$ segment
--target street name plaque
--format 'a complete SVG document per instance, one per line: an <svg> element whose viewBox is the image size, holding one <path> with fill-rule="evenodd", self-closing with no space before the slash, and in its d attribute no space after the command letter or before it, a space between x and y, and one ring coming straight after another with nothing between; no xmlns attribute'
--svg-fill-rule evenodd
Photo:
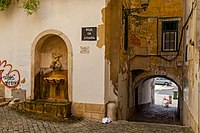
<svg viewBox="0 0 200 133"><path fill-rule="evenodd" d="M82 27L82 41L96 41L97 39L97 27Z"/></svg>

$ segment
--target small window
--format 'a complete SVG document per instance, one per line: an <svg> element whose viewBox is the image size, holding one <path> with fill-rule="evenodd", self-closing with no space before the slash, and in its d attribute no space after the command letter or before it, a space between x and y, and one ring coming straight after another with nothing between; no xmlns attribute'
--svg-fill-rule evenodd
<svg viewBox="0 0 200 133"><path fill-rule="evenodd" d="M163 39L162 44L162 51L163 51L169 52L174 51L172 52L177 51L177 44L178 40L177 42L178 38L177 40L178 36L178 21L163 21L162 24L162 41Z"/></svg>

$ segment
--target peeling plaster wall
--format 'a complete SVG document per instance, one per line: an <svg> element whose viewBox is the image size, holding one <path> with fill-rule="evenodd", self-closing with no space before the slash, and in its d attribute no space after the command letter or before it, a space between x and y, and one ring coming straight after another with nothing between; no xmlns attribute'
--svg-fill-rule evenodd
<svg viewBox="0 0 200 133"><path fill-rule="evenodd" d="M105 53L107 74L106 81L106 101L113 101L117 102L117 97L113 90L118 90L118 75L120 71L120 47L122 42L121 37L122 37L121 19L122 1L120 0L119 1L113 0L107 0L107 5L105 9L105 38L106 46Z"/></svg>
<svg viewBox="0 0 200 133"><path fill-rule="evenodd" d="M118 119L127 119L128 109L127 111L128 105L128 86L129 88L128 81L128 71L127 56L123 56L126 54L123 50L123 36L122 15L122 4L128 4L130 0L107 0L107 5L105 11L105 33L106 51L105 56L107 61L106 62L107 69L108 71L106 83L106 101L111 101L116 103L117 107L117 113Z"/></svg>
<svg viewBox="0 0 200 133"><path fill-rule="evenodd" d="M146 11L141 13L141 15L146 16L156 16L165 17L178 16L182 16L184 10L183 9L183 0L150 0L149 5L146 10ZM140 0L131 0L131 4L132 2L131 8L136 8L141 7L140 4Z"/></svg>
<svg viewBox="0 0 200 133"><path fill-rule="evenodd" d="M172 59L176 56L176 52L161 52L162 38L162 21L168 19L174 19L179 21L178 31L179 43L180 39L183 17L183 0L177 0L176 1L170 0L162 0L164 1L157 0L154 1L150 1L146 11L142 11L138 14L133 12L129 17L129 36L128 40L130 51L129 50L130 60L130 70L135 70L139 69L144 70L148 72L153 72L157 75L168 75L166 74L174 75L174 79L177 76L181 82L182 78L182 67L177 67L178 62L182 63L182 53L180 52L178 56L173 61L166 61ZM140 7L139 0L133 0L131 7L133 8ZM182 51L182 45L181 43L180 51ZM160 58L161 55L164 58Z"/></svg>
<svg viewBox="0 0 200 133"><path fill-rule="evenodd" d="M177 66L177 62L182 60L182 55L178 56L175 61L168 62L158 57L159 50L160 40L163 36L159 36L161 28L161 23L160 19L171 17L180 18L180 27L182 26L183 8L183 0L161 0L163 1L158 0L150 1L149 5L146 11L142 11L139 15L139 25L137 25L137 20L133 17L134 15L138 16L138 13L132 13L129 19L129 36L128 40L129 50L127 51L124 50L124 32L125 34L122 16L123 15L122 8L122 4L127 8L136 8L140 7L140 0L107 0L107 6L105 10L106 21L105 29L106 37L105 35L106 49L106 59L108 59L108 64L110 71L110 76L108 76L109 83L107 83L107 90L111 90L110 84L117 89L118 93L118 119L128 119L129 112L129 108L134 101L131 93L133 88L132 87L131 80L135 78L130 76L130 71L139 69L143 70L148 73L148 72L155 75L161 75L168 76L177 81L179 85L181 85L182 77L182 68ZM116 98L113 97L108 97L111 95L107 93L107 97L108 101ZM174 56L168 53L167 58L171 58ZM179 33L181 31L179 28Z"/></svg>
<svg viewBox="0 0 200 133"><path fill-rule="evenodd" d="M199 120L200 116L199 109L199 87L200 89L199 82L199 21L200 23L199 15L200 7L199 0L196 4L198 4L195 6L195 2L193 6L192 4L193 0L187 0L185 4L185 20L186 20L191 12L192 6L194 7L193 13L192 14L187 25L187 29L185 31L186 36L185 37L185 46L184 53L185 51L184 76L184 92L185 112L184 116L183 121L185 125L190 125L193 129L195 132L199 132Z"/></svg>
<svg viewBox="0 0 200 133"><path fill-rule="evenodd" d="M25 78L26 82L18 87L26 90L26 95L29 100L31 96L31 84L32 80L30 76L31 74L31 49L33 41L40 33L46 30L52 29L57 30L65 34L69 39L72 46L72 63L72 101L76 102L91 103L104 104L105 74L105 47L103 46L104 42L104 28L101 28L101 26L104 22L102 19L102 11L105 7L105 0L42 0L39 11L34 14L28 17L25 12L21 9L17 8L17 3L13 2L10 8L6 11L0 12L0 19L1 17L0 26L0 35L1 37L0 42L1 46L0 53L1 60L6 60L13 65L13 68L16 68L20 72L22 79ZM81 27L98 27L98 41L81 41ZM85 46L89 47L89 54L80 54L80 46L85 47ZM6 97L10 97L10 93L6 93ZM7 88L5 92L9 91Z"/></svg>
<svg viewBox="0 0 200 133"><path fill-rule="evenodd" d="M196 30L196 44L198 52L197 52L199 56L200 41L200 0L197 0L197 4L196 19L196 27L197 25ZM200 69L199 71L199 66L198 67L198 93L197 91L198 97L198 130L199 130L200 130L200 90L199 92L200 89L199 78L200 74L199 76ZM198 64L199 65L200 65L200 63ZM199 131L197 132L200 132L200 131Z"/></svg>
<svg viewBox="0 0 200 133"><path fill-rule="evenodd" d="M167 21L171 20L178 21L178 47L180 41L181 29L183 25L183 14L184 8L183 10L184 2L181 0L155 0L149 2L149 6L147 7L146 11L142 11L138 14L139 13L134 12L129 16L128 25L128 41L129 49L128 53L130 61L129 63L130 71L135 71L133 72L137 74L131 79L133 79L132 86L137 87L136 84L143 78L153 77L158 76L162 76L167 77L176 82L178 86L182 86L182 78L183 70L182 72L183 56L182 52L183 48L183 43L181 43L179 51L180 51L177 56L177 52L163 52L161 48L162 48L162 21ZM128 8L140 8L140 0L130 0L131 5L128 6ZM129 88L130 95L129 99L133 99L135 98L133 93L135 88ZM135 105L134 100L129 100L129 106L134 108ZM134 113L134 109L131 109L130 115ZM182 102L179 107L182 109ZM143 73L139 73L139 72L143 71ZM146 93L148 94L148 90ZM182 96L180 99L181 100ZM138 70L138 74L137 73Z"/></svg>
<svg viewBox="0 0 200 133"><path fill-rule="evenodd" d="M106 48L106 58L110 60L111 69L111 81L112 79L113 83L116 83L118 79L117 76L118 72L119 74L120 55L121 34L121 7L122 9L121 1L116 2L115 0L110 0L107 5L106 10Z"/></svg>

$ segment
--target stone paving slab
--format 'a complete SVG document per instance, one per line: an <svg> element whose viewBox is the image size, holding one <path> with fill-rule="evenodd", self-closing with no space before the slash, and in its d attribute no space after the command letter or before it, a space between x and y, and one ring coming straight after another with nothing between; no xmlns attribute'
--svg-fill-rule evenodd
<svg viewBox="0 0 200 133"><path fill-rule="evenodd" d="M0 97L0 103L5 101L5 98L4 97Z"/></svg>
<svg viewBox="0 0 200 133"><path fill-rule="evenodd" d="M3 106L5 107L0 107L0 133L192 133L192 132L191 128L187 127L170 125L160 124L151 123L135 122L121 121L117 121L107 124L103 124L99 121L92 120L75 117L71 117L67 119L62 119L44 115L42 114L38 114L19 111L8 107L9 106Z"/></svg>
<svg viewBox="0 0 200 133"><path fill-rule="evenodd" d="M9 102L0 102L0 107L1 107L5 106L9 104Z"/></svg>
<svg viewBox="0 0 200 133"><path fill-rule="evenodd" d="M166 108L161 105L151 105L151 106L144 109L137 113L131 120L131 121L144 122L159 123L164 124L168 124L181 125L181 123L177 117L177 108L175 107L171 107L171 106L167 108Z"/></svg>

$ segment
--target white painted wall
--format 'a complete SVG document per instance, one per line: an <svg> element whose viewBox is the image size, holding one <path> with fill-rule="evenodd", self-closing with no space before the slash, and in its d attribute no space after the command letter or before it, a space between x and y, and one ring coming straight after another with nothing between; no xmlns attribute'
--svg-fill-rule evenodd
<svg viewBox="0 0 200 133"><path fill-rule="evenodd" d="M152 94L151 89L152 91L151 86L153 79L150 79L146 81L140 86L139 85L138 92L138 105L147 104L147 103L151 103L151 92Z"/></svg>
<svg viewBox="0 0 200 133"><path fill-rule="evenodd" d="M17 4L14 2L9 9L3 12L0 12L0 47L1 45L0 54L0 60L7 60L8 63L12 64L13 69L17 69L20 73L21 79L25 78L26 82L17 86L26 90L27 94L26 95L29 99L31 95L31 52L31 48L33 41L38 34L46 30L50 29L54 29L60 31L66 35L69 39L71 43L72 47L72 62L73 60L72 69L72 102L97 103L104 103L104 70L105 64L104 57L105 49L96 47L97 41L87 42L89 41L81 41L81 27L98 27L98 25L102 24L102 16L101 11L105 6L104 0L41 0L39 12L28 17L22 9L17 8ZM80 46L89 46L90 54L80 54ZM10 97L9 88L6 92L6 98Z"/></svg>

